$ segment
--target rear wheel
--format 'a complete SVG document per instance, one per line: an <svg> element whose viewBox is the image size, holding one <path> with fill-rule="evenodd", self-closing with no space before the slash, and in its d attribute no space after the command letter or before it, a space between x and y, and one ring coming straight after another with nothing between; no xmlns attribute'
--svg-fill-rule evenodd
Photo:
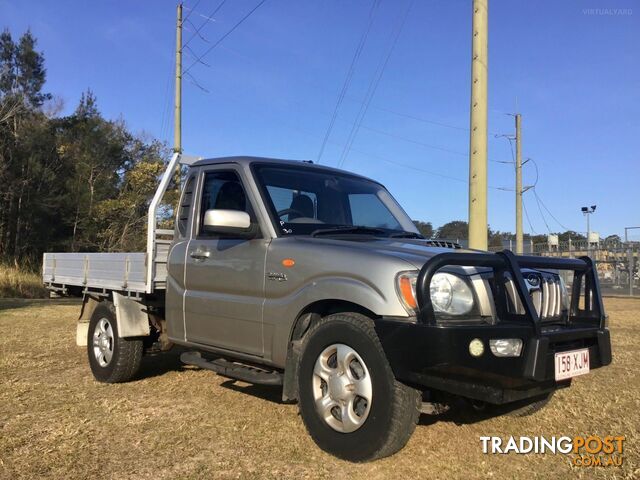
<svg viewBox="0 0 640 480"><path fill-rule="evenodd" d="M304 338L298 376L300 412L308 432L320 448L338 457L352 461L367 461L391 455L404 447L414 430L418 419L421 400L420 392L397 381L392 372L370 318L354 313L340 313L326 317L311 327Z"/></svg>
<svg viewBox="0 0 640 480"><path fill-rule="evenodd" d="M107 383L114 383L125 382L134 377L140 366L143 350L143 340L136 338L119 338L117 324L113 303L109 302L101 302L95 309L91 317L88 331L87 350L90 367L96 380Z"/></svg>

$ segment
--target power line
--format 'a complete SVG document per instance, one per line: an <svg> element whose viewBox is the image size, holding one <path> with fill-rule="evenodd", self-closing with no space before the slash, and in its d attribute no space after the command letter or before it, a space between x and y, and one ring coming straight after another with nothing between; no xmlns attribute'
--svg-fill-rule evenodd
<svg viewBox="0 0 640 480"><path fill-rule="evenodd" d="M523 206L526 218L530 228L532 234L537 234L537 233L533 227L531 221L529 217L528 212L524 198L523 199Z"/></svg>
<svg viewBox="0 0 640 480"><path fill-rule="evenodd" d="M396 165L405 168L428 174L434 176L466 184L468 183L468 179L457 177L428 170L396 161L381 155L372 153L355 148L352 148L353 151L371 158L375 158L390 164ZM282 123L281 125L311 137L317 137L317 134L304 129L297 125ZM501 191L512 191L514 190L504 187L499 187L489 186L489 189ZM338 146L344 146L344 144L339 142L329 140L328 143Z"/></svg>
<svg viewBox="0 0 640 480"><path fill-rule="evenodd" d="M469 132L468 128L458 126L449 124L443 122L431 120L420 117L410 114L400 112L384 107L373 105L373 108L393 114L399 116L426 123L447 128L454 129L460 131Z"/></svg>
<svg viewBox="0 0 640 480"><path fill-rule="evenodd" d="M185 75L188 81L202 91L206 93L210 93L210 91L201 85L197 80L191 73L185 71Z"/></svg>
<svg viewBox="0 0 640 480"><path fill-rule="evenodd" d="M186 45L183 47L183 51L187 53L191 58L193 58L196 63L199 63L207 67L211 67L209 66L211 65L199 59L197 54L193 51L190 46ZM186 75L189 72L185 72Z"/></svg>
<svg viewBox="0 0 640 480"><path fill-rule="evenodd" d="M378 129L365 125L361 125L361 128L380 134L401 140L418 145L428 148L454 154L459 156L468 157L468 152L464 152L450 149L449 148L426 143L407 137L382 130ZM490 162L503 164L506 163L511 163L513 162L508 162L489 159Z"/></svg>
<svg viewBox="0 0 640 480"><path fill-rule="evenodd" d="M367 152L358 149L352 148L353 151L369 157L375 158L385 162L391 164L412 170L428 174L434 176L462 183L468 183L468 179L453 176L436 172L399 162L380 155ZM489 186L489 189L503 191L512 191L514 190L504 187L497 187ZM330 143L336 143L335 141Z"/></svg>
<svg viewBox="0 0 640 480"><path fill-rule="evenodd" d="M229 30L221 37L209 48L201 55L197 59L183 72L186 73L201 60L213 50L232 33L245 21L260 7L266 2L266 0L262 0L244 16Z"/></svg>
<svg viewBox="0 0 640 480"><path fill-rule="evenodd" d="M185 21L187 22L182 22L188 24L192 26L194 29L189 29L191 28L186 27L186 25L183 26L184 30L193 34L192 36L193 36L197 35L201 40L207 43L210 43L208 39L204 37L201 33L199 33L198 27L190 20ZM183 47L187 47L188 42L187 41Z"/></svg>
<svg viewBox="0 0 640 480"><path fill-rule="evenodd" d="M562 228L566 231L570 230L560 222L557 219L553 214L546 206L542 200L537 193L536 187L538 183L539 179L539 167L536 161L532 158L528 158L527 160L531 160L535 168L536 172L536 179L531 189L533 192L536 199L542 206L556 223Z"/></svg>
<svg viewBox="0 0 640 480"><path fill-rule="evenodd" d="M423 147L457 155L463 157L468 158L468 152L464 152L437 145L427 143L408 137L397 134L367 125L361 123L360 128L376 133L394 138L418 145ZM297 103L302 106L307 110L311 110L325 115L330 116L328 112L305 103L293 100ZM515 164L515 161L498 161L500 160L489 159L490 162L501 164ZM350 124L351 122L340 115L336 115L335 120L340 120ZM334 143L328 141L325 143Z"/></svg>
<svg viewBox="0 0 640 480"><path fill-rule="evenodd" d="M535 180L533 184L530 188L532 189L536 187L538 183L539 179L539 168L537 162L532 158L528 157L526 161L523 164L527 162L527 161L531 161L535 168L536 176Z"/></svg>
<svg viewBox="0 0 640 480"><path fill-rule="evenodd" d="M175 58L171 56L169 63L170 70L167 79L163 103L163 108L161 118L160 137L164 142L165 138L165 135L168 135L169 125L169 114L171 107L171 103L170 92L171 82L174 77L175 62Z"/></svg>
<svg viewBox="0 0 640 480"><path fill-rule="evenodd" d="M225 4L226 0L222 0L220 4L216 7L208 17L205 17L205 21L201 23L200 27L196 27L196 29L188 39L185 43L183 48L187 46L193 38L197 35L208 43L208 42L200 33L203 28L211 21L213 21L213 16L217 14L217 13L222 7Z"/></svg>
<svg viewBox="0 0 640 480"><path fill-rule="evenodd" d="M319 163L332 130L342 102L350 85L352 79L356 64L361 54L369 34L375 15L375 10L379 4L379 0L375 0L372 4L369 14L369 19L367 26L360 39L351 61L347 74L338 98L326 132L323 139L317 158L318 163Z"/></svg>
<svg viewBox="0 0 640 480"><path fill-rule="evenodd" d="M462 127L438 121L428 119L414 115L401 112L385 107L373 104L369 107L382 111L394 114L395 115L411 119L428 124L444 127L466 132L470 132L469 128ZM232 53L246 60L255 61L252 57L240 54L233 50L227 50ZM363 103L345 94L344 98L347 99L351 98L351 100L359 104ZM513 163L511 162L495 160L490 160L491 162L498 163ZM319 87L310 83L307 84L319 90ZM463 155L468 157L468 153L456 152ZM496 137L500 135L496 133L492 133ZM203 38L207 42L209 41ZM363 125L362 128L366 128Z"/></svg>
<svg viewBox="0 0 640 480"><path fill-rule="evenodd" d="M535 196L538 200L542 206L549 214L558 225L566 231L571 230L565 226L557 220L557 219L546 206L542 200L539 196L536 191L536 189L532 189Z"/></svg>
<svg viewBox="0 0 640 480"><path fill-rule="evenodd" d="M195 4L189 9L187 10L189 10L183 21L183 22L187 20L191 14L197 7L199 4L201 0L196 0Z"/></svg>
<svg viewBox="0 0 640 480"><path fill-rule="evenodd" d="M438 126L456 130L465 132L469 132L471 130L466 127L462 127L458 125L449 124L444 122L424 118L416 115L400 112L389 108L373 105L371 106L378 110L384 111L392 114L410 119L424 123ZM500 135L496 133L488 132L496 138Z"/></svg>
<svg viewBox="0 0 640 480"><path fill-rule="evenodd" d="M360 109L356 121L353 126L342 154L338 165L342 166L346 159L358 133L361 124L368 110L371 101L376 92L389 60L397 44L400 35L402 31L411 8L413 4L413 0L411 0L407 7L403 16L397 27L390 47L384 60L381 64L372 78L365 96L365 100Z"/></svg>
<svg viewBox="0 0 640 480"><path fill-rule="evenodd" d="M534 192L534 196L535 196L539 211L541 215L543 221L548 231L548 233L551 233L551 230L542 211L542 210L539 198L535 193L535 189Z"/></svg>

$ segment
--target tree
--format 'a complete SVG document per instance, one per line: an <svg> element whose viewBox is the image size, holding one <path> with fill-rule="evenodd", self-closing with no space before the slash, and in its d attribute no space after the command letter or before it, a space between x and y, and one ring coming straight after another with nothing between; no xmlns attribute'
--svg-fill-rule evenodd
<svg viewBox="0 0 640 480"><path fill-rule="evenodd" d="M16 73L15 80L18 89L32 107L38 108L42 105L44 101L51 98L51 94L42 92L42 88L45 82L46 76L46 71L44 67L44 59L43 54L35 50L36 44L36 40L29 30L20 38L16 51L15 60Z"/></svg>
<svg viewBox="0 0 640 480"><path fill-rule="evenodd" d="M164 147L158 142L154 142L149 145L144 144L141 140L135 139L132 146L136 153L136 160L131 168L124 173L121 186L116 197L112 199L106 199L96 205L94 220L98 226L97 237L99 249L105 251L143 251L146 247L146 224L148 204L156 189L158 178L164 170L166 164L162 161Z"/></svg>
<svg viewBox="0 0 640 480"><path fill-rule="evenodd" d="M95 95L89 90L82 95L79 105L71 116L61 119L58 123L58 152L68 168L68 174L65 180L70 214L64 220L71 230L70 251L94 250L97 246L97 225L94 219L94 207L97 202L117 196L122 173L132 161L127 150L128 145L133 139L122 122L111 122L104 119L99 112Z"/></svg>
<svg viewBox="0 0 640 480"><path fill-rule="evenodd" d="M436 238L443 239L455 240L466 239L468 235L468 223L464 221L456 220L457 221L452 221L445 224L438 229L436 233Z"/></svg>
<svg viewBox="0 0 640 480"><path fill-rule="evenodd" d="M0 36L0 186L0 261L27 262L37 266L42 252L49 250L69 250L73 251L139 249L144 247L146 210L159 176L168 158L167 148L159 142L133 135L122 121L109 121L101 115L95 95L89 90L85 92L73 114L58 119L56 110L47 109L45 102L52 96L43 92L46 76L43 55L37 51L35 38L27 31L16 44L6 29ZM175 204L176 193L171 192L170 200Z"/></svg>
<svg viewBox="0 0 640 480"><path fill-rule="evenodd" d="M607 236L604 240L604 243L613 245L617 245L622 243L622 240L620 236L616 234L615 234Z"/></svg>
<svg viewBox="0 0 640 480"><path fill-rule="evenodd" d="M574 241L586 240L586 236L579 233L571 230L568 230L562 233L558 233L558 237L560 242L568 242L569 240Z"/></svg>
<svg viewBox="0 0 640 480"><path fill-rule="evenodd" d="M56 187L50 184L52 170L56 168L57 161L53 140L45 117L39 109L51 95L41 92L46 76L43 55L35 50L36 42L30 32L26 32L16 45L7 29L0 36L0 180L3 186L0 198L0 255L11 257L15 260L23 255L29 247L25 244L25 238L33 234L29 220L46 206L43 202L49 200Z"/></svg>
<svg viewBox="0 0 640 480"><path fill-rule="evenodd" d="M506 240L507 242L511 239L515 240L513 233L508 232L492 231L489 227L488 232L488 247L503 247Z"/></svg>
<svg viewBox="0 0 640 480"><path fill-rule="evenodd" d="M424 222L417 220L413 220L413 222L416 227L420 233L422 235L426 238L432 238L433 234L434 234L434 230L431 222Z"/></svg>

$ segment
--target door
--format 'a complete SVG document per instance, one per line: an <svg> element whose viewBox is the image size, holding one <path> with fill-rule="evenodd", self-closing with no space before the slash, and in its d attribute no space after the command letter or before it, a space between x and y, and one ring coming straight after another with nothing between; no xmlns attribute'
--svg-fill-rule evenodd
<svg viewBox="0 0 640 480"><path fill-rule="evenodd" d="M199 178L198 201L193 219L194 223L193 236L188 245L186 259L185 328L188 341L233 351L262 356L263 352L262 335L262 307L264 296L266 241L260 233L255 239L237 238L230 234L213 234L205 232L202 226L203 213L209 209L241 210L249 213L252 223L257 222L252 200L247 194L240 170L226 164L203 169Z"/></svg>
<svg viewBox="0 0 640 480"><path fill-rule="evenodd" d="M186 286L185 281L185 273L186 253L192 229L191 220L196 198L195 193L197 178L197 173L190 173L182 193L176 219L176 226L174 236L174 243L168 255L167 264L166 306L165 315L167 322L168 335L171 340L185 341L186 337L184 325L184 310L183 305Z"/></svg>

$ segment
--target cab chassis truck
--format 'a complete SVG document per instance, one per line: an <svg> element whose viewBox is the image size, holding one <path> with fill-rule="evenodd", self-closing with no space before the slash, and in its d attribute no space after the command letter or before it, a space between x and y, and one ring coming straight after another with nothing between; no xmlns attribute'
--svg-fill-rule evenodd
<svg viewBox="0 0 640 480"><path fill-rule="evenodd" d="M247 157L195 160L174 154L149 206L146 253L44 253L43 280L50 291L84 298L77 328L77 345L86 346L90 368L96 380L113 384L134 378L144 354L182 345L182 361L233 379L282 387L282 401L297 401L305 427L320 448L349 461L367 461L390 455L403 448L414 430L421 410L437 412L460 400L472 408L522 415L542 409L556 390L570 386L572 378L609 364L612 359L609 333L594 263L590 258L566 259L515 255L508 250L492 253L464 249L454 243L424 239L399 205L380 183L351 173L306 162ZM180 165L188 165L173 230L158 229L157 212L172 175ZM560 275L561 269L573 277L568 290Z"/></svg>

